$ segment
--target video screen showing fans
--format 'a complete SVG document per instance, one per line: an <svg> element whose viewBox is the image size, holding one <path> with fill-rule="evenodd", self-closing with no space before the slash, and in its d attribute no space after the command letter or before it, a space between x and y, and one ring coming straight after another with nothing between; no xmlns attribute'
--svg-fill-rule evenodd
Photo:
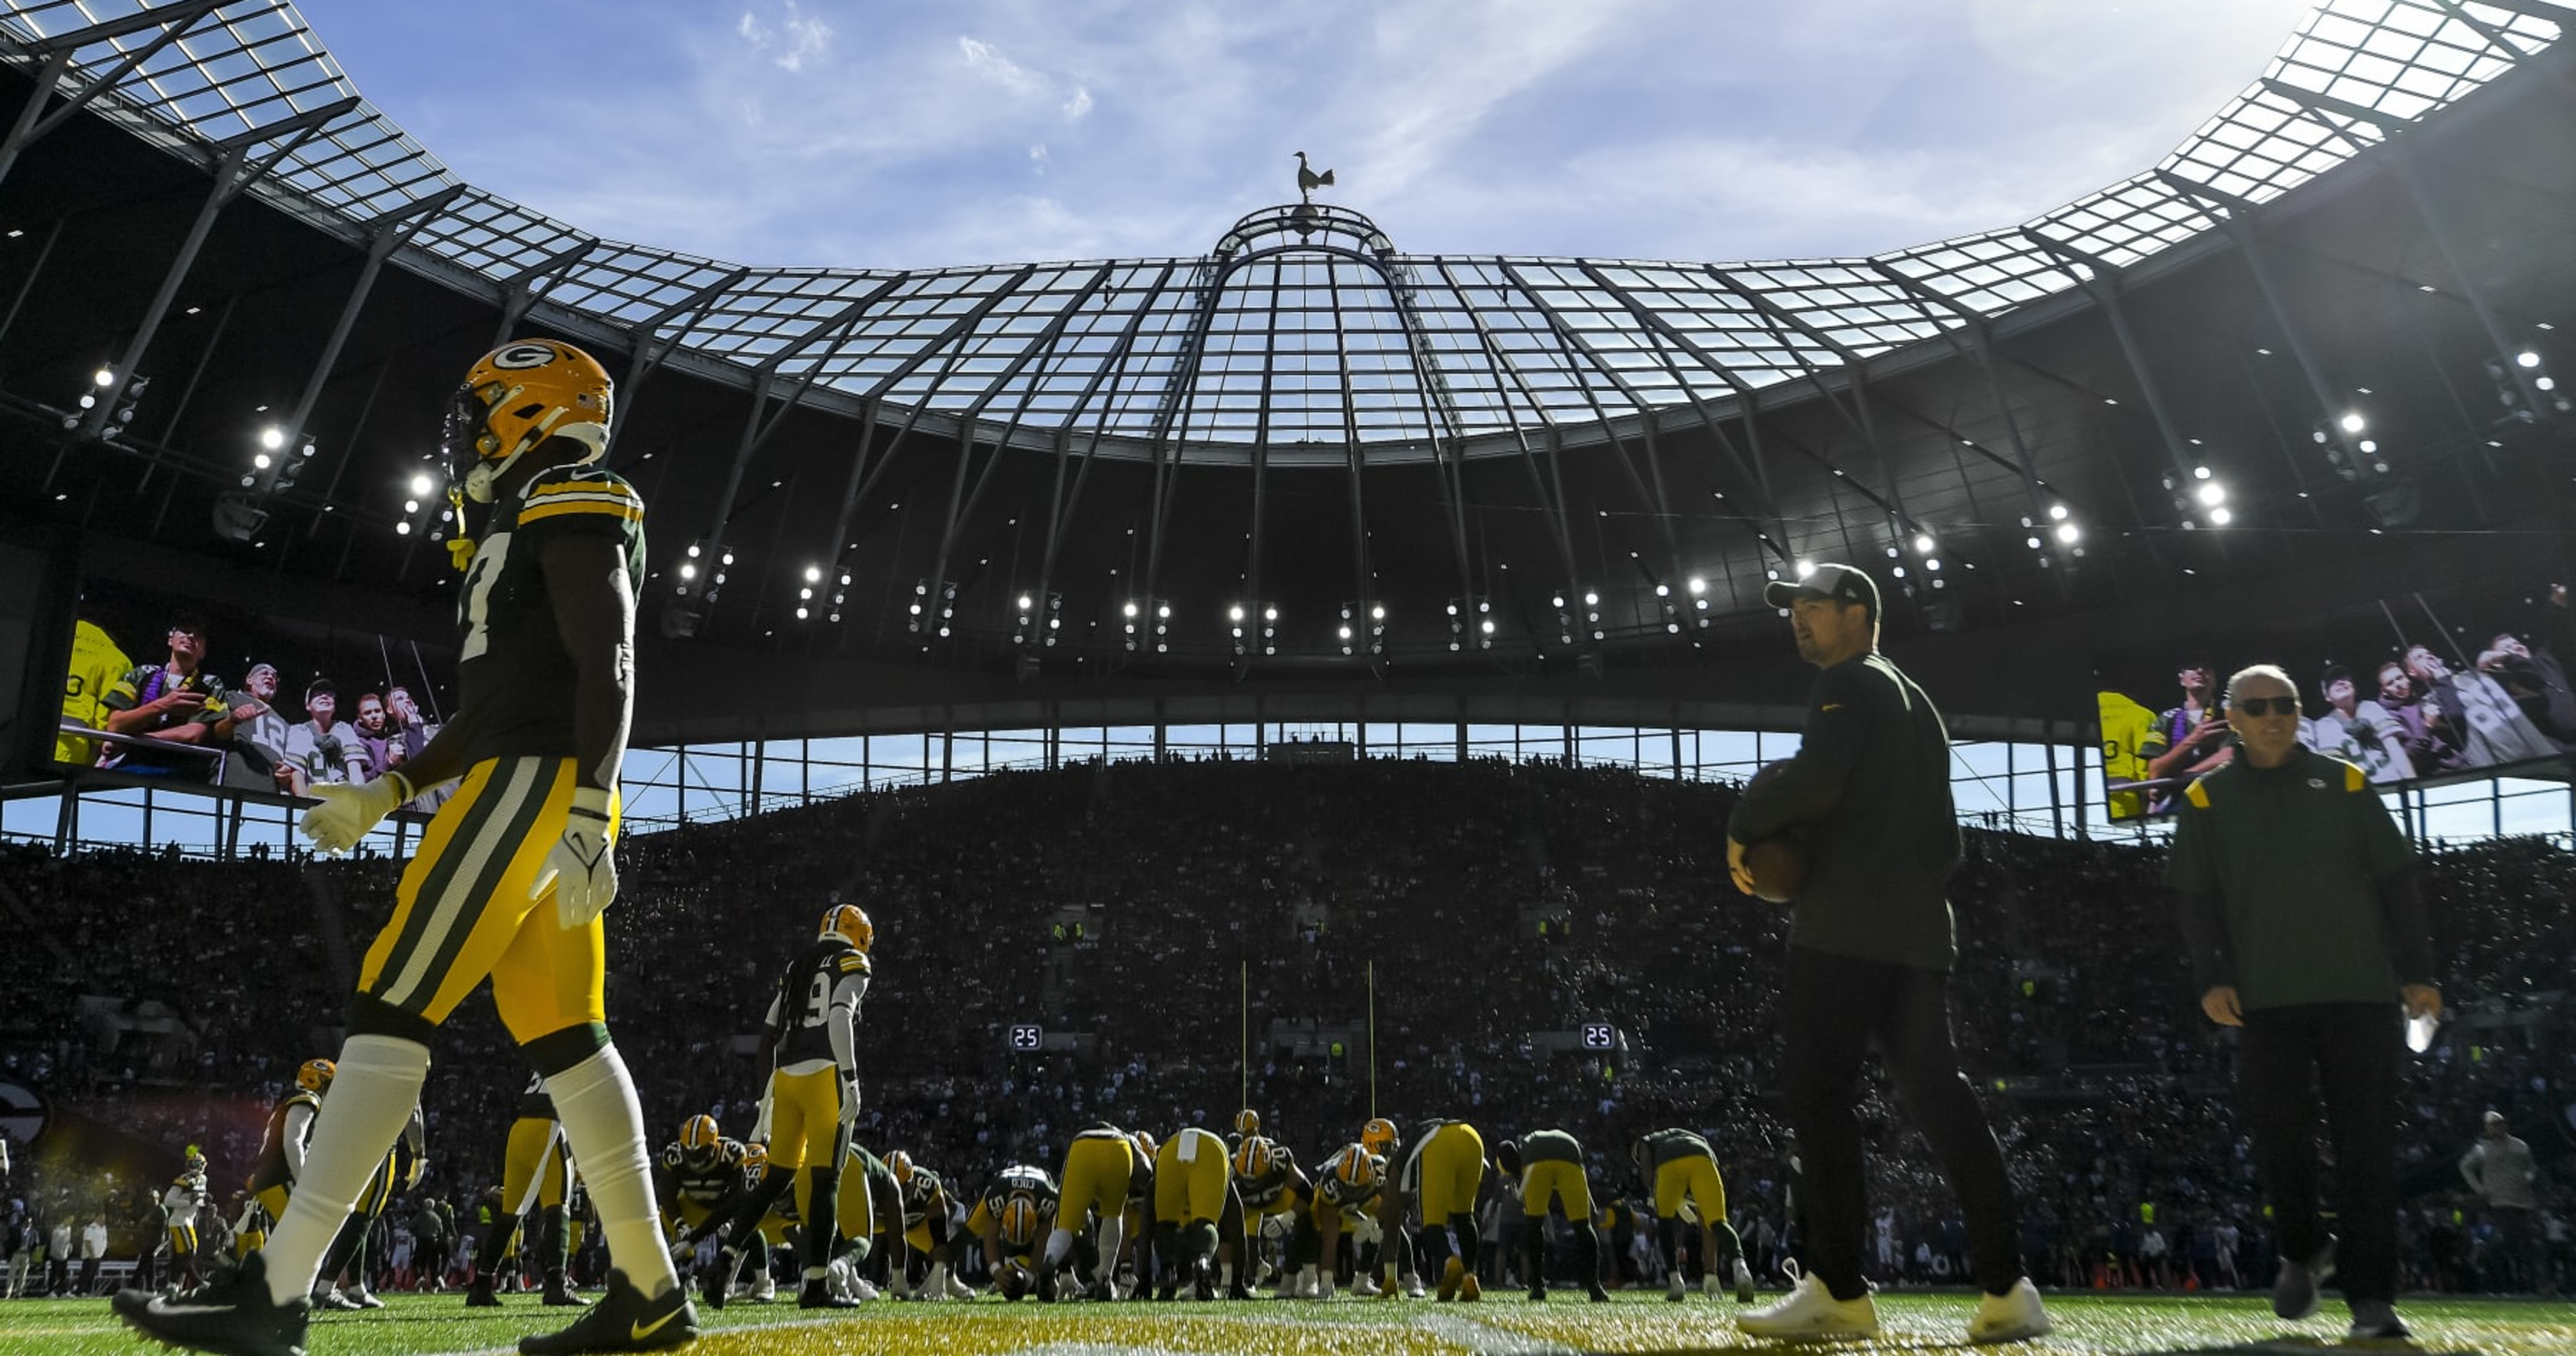
<svg viewBox="0 0 2576 1356"><path fill-rule="evenodd" d="M2522 776L2564 779L2576 761L2576 693L2571 693L2570 670L2576 667L2576 621L2564 582L2534 579L2489 590L2415 593L2318 611L2307 625L2236 635L2216 633L2205 643L2125 649L2096 662L2097 698L2110 816L2115 821L2167 814L2189 781L2232 760L2236 753L2222 707L2228 675L2252 664L2281 666L2300 690L2302 744L2361 767L2373 782L2384 786L2506 768Z"/></svg>
<svg viewBox="0 0 2576 1356"><path fill-rule="evenodd" d="M454 705L455 652L370 630L268 616L211 601L94 579L83 582L54 755L57 764L159 778L168 784L306 796L315 784L368 782L418 756ZM410 808L431 809L426 795Z"/></svg>

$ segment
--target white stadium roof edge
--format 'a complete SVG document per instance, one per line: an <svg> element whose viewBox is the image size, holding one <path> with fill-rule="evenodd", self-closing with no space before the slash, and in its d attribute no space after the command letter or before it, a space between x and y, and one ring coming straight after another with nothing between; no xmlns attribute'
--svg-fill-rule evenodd
<svg viewBox="0 0 2576 1356"><path fill-rule="evenodd" d="M465 183L357 90L294 4L279 0L145 4L127 0L13 0L0 10L0 55L138 136L211 167L228 151L275 159L251 191L274 206L353 243L399 229L402 266L627 348L652 341L706 376L855 412L904 411L1036 447L1070 436L1111 457L1174 445L1191 460L1240 458L1258 441L1274 461L1341 460L1355 444L1371 462L1511 451L1532 436L1588 443L1614 423L1741 400L1913 345L1928 350L2077 287L2089 269L2124 270L2222 228L2224 215L2270 201L2461 98L2557 41L2570 10L2538 0L2329 0L2310 11L2265 73L2154 167L2023 223L1862 258L1703 263L1401 253L1356 212L1284 206L1244 218L1207 256L895 270L759 268L599 238Z"/></svg>

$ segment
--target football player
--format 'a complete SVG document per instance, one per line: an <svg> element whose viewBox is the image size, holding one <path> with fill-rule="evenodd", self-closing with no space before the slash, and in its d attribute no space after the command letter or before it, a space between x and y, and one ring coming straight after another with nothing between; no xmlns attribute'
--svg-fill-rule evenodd
<svg viewBox="0 0 2576 1356"><path fill-rule="evenodd" d="M744 1258L755 1258L756 1276L769 1275L768 1254L762 1230L756 1226L738 1233L725 1232L767 1176L765 1153L757 1156L742 1142L723 1136L713 1116L698 1113L684 1123L677 1139L660 1151L655 1170L656 1197L662 1204L665 1226L672 1234L671 1255L675 1265L683 1265L704 1238L726 1234L726 1245L701 1277L702 1297L713 1307L722 1308Z"/></svg>
<svg viewBox="0 0 2576 1356"><path fill-rule="evenodd" d="M921 1285L910 1289L911 1298L933 1301L974 1298L974 1290L953 1277L952 1200L939 1173L915 1163L908 1153L899 1150L885 1155L886 1164L901 1189L901 1236L908 1250L891 1260L899 1285L910 1277L912 1252L927 1259L929 1268Z"/></svg>
<svg viewBox="0 0 2576 1356"><path fill-rule="evenodd" d="M1472 1267L1448 1251L1452 1229L1464 1258L1479 1256L1480 1238L1475 1212L1487 1155L1481 1138L1472 1126L1457 1120L1432 1119L1419 1125L1409 1149L1397 1143L1387 1157L1399 1165L1384 1185L1378 1203L1379 1225L1390 1239L1400 1236L1408 1216L1418 1207L1421 1225L1414 1239L1418 1267L1440 1267L1438 1299L1473 1302L1481 1297L1481 1285ZM1383 1262L1382 1293L1390 1297L1397 1291L1398 1259L1390 1255Z"/></svg>
<svg viewBox="0 0 2576 1356"><path fill-rule="evenodd" d="M799 1220L813 1220L817 1203L837 1201L839 1177L861 1101L855 1063L856 1021L872 972L873 924L863 908L847 903L833 905L823 917L817 937L782 973L764 1022L770 1072L753 1138L767 1145L769 1173L735 1213L720 1268L729 1274L740 1263L742 1243L792 1186ZM799 1306L809 1308L848 1307L826 1283L833 1231L807 1229Z"/></svg>
<svg viewBox="0 0 2576 1356"><path fill-rule="evenodd" d="M995 1286L1014 1300L1024 1291L1023 1276L1031 1282L1047 1236L1047 1224L1057 1213L1059 1193L1053 1176L1035 1165L1016 1164L1004 1167L989 1180L975 1202L967 1222L968 1230L979 1240L987 1272L995 1278Z"/></svg>
<svg viewBox="0 0 2576 1356"><path fill-rule="evenodd" d="M1158 1254L1178 1266L1162 1275L1158 1299L1171 1300L1181 1279L1190 1281L1196 1301L1213 1301L1218 1281L1217 1252L1220 1238L1241 1237L1243 1213L1223 1139L1211 1131L1189 1126L1163 1142L1155 1158L1155 1244Z"/></svg>
<svg viewBox="0 0 2576 1356"><path fill-rule="evenodd" d="M595 464L607 449L612 396L609 375L587 352L556 340L516 340L475 361L450 405L444 443L462 498L492 506L479 542L459 542L461 707L415 759L373 781L318 786L301 828L323 852L345 852L419 790L463 779L432 819L398 887L395 912L364 955L339 1064L340 1093L319 1118L289 1212L229 1281L178 1306L135 1291L118 1296L125 1320L169 1344L230 1353L302 1347L310 1286L329 1243L416 1103L437 1028L488 977L501 1021L547 1084L573 1155L585 1171L613 1263L605 1298L564 1330L521 1340L528 1355L663 1348L695 1339L698 1321L661 1242L636 1091L604 1021L602 911L615 896L616 790L633 707L634 596L644 574L643 501L631 484Z"/></svg>
<svg viewBox="0 0 2576 1356"><path fill-rule="evenodd" d="M314 1119L333 1084L336 1070L332 1060L317 1058L300 1065L295 1077L295 1088L273 1108L265 1127L259 1157L248 1182L253 1197L271 1228L282 1215L305 1167ZM265 1236L265 1228L254 1232Z"/></svg>
<svg viewBox="0 0 2576 1356"><path fill-rule="evenodd" d="M1126 1132L1106 1122L1096 1122L1077 1133L1067 1150L1054 1222L1037 1269L1037 1294L1043 1303L1057 1300L1057 1275L1073 1253L1075 1237L1092 1218L1098 1221L1099 1284L1107 1285L1114 1277L1128 1223L1127 1204L1139 1159L1138 1146ZM1151 1149L1142 1156L1150 1162Z"/></svg>
<svg viewBox="0 0 2576 1356"><path fill-rule="evenodd" d="M207 1209L210 1199L207 1162L198 1146L192 1144L186 1147L183 1169L164 1192L161 1201L173 1261L172 1278L183 1291L191 1291L204 1283L199 1266L199 1216Z"/></svg>
<svg viewBox="0 0 2576 1356"><path fill-rule="evenodd" d="M505 1161L500 1203L479 1244L465 1302L468 1307L494 1307L501 1303L495 1289L495 1279L525 1219L533 1210L539 1218L531 1233L547 1249L545 1303L558 1306L583 1303L562 1281L570 1245L567 1215L569 1160L543 1076L532 1073L520 1099L505 1142Z"/></svg>
<svg viewBox="0 0 2576 1356"><path fill-rule="evenodd" d="M1557 1129L1541 1129L1525 1134L1516 1146L1507 1140L1497 1158L1498 1166L1519 1171L1520 1201L1523 1217L1524 1258L1532 1302L1545 1302L1545 1227L1551 1206L1561 1210L1573 1233L1577 1271L1592 1302L1605 1303L1611 1299L1600 1278L1600 1242L1594 1219L1594 1204L1581 1145L1570 1133Z"/></svg>
<svg viewBox="0 0 2576 1356"><path fill-rule="evenodd" d="M1257 1133L1257 1117L1253 1129L1235 1149L1232 1160L1234 1184L1246 1225L1234 1247L1235 1259L1226 1278L1230 1294L1249 1298L1249 1288L1257 1282L1262 1224L1271 1217L1292 1221L1290 1255L1284 1256L1279 1270L1275 1298L1295 1297L1294 1272L1298 1245L1312 1240L1313 1226L1307 1222L1306 1203L1314 1188L1286 1148Z"/></svg>
<svg viewBox="0 0 2576 1356"><path fill-rule="evenodd" d="M1342 1145L1314 1169L1314 1194L1306 1207L1306 1228L1315 1234L1298 1264L1297 1295L1332 1300L1332 1280L1342 1264L1342 1234L1352 1239L1352 1289L1361 1294L1377 1294L1368 1277L1369 1249L1378 1229L1378 1191L1387 1168L1363 1145Z"/></svg>
<svg viewBox="0 0 2576 1356"><path fill-rule="evenodd" d="M1633 1141L1630 1154L1641 1184L1653 1199L1657 1220L1658 1241L1670 1266L1666 1298L1674 1303L1686 1300L1687 1289L1678 1251L1678 1222L1686 1199L1697 1215L1702 1231L1700 1255L1706 1293L1718 1294L1722 1276L1731 1276L1736 1302L1749 1304L1754 1297L1754 1276L1744 1258L1740 1237L1728 1219L1724 1184L1710 1142L1694 1132L1676 1127L1652 1132Z"/></svg>

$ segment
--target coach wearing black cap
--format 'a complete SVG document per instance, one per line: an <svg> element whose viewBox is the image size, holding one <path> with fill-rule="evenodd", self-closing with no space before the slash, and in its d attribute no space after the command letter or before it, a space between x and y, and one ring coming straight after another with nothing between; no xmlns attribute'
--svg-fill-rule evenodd
<svg viewBox="0 0 2576 1356"><path fill-rule="evenodd" d="M1820 563L1796 583L1772 582L1764 600L1789 611L1800 656L1819 668L1797 757L1747 791L1729 823L1729 863L1738 887L1750 893L1745 847L1794 829L1806 838L1808 865L1794 908L1781 1004L1785 1109L1803 1159L1809 1233L1805 1275L1787 1298L1738 1319L1746 1334L1782 1338L1874 1335L1878 1324L1861 1264L1867 1215L1856 1087L1864 1054L1872 1043L1960 1198L1969 1231L1972 1275L1984 1293L1967 1326L1971 1342L2012 1341L2048 1333L2050 1320L2018 1256L2018 1214L2000 1148L1958 1066L1945 994L1956 946L1944 886L1963 855L1950 787L1949 744L1940 714L1918 686L1877 650L1879 595L1873 579L1853 566Z"/></svg>

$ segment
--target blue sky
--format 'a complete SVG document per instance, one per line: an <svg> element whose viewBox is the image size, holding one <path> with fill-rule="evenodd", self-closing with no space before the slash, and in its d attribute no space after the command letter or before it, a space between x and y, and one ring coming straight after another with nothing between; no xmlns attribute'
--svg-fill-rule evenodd
<svg viewBox="0 0 2576 1356"><path fill-rule="evenodd" d="M1394 0L1291 3L1077 0L439 0L435 5L308 0L306 15L364 93L467 180L598 234L756 265L917 266L1203 253L1239 214L1294 198L1294 150L1338 172L1323 198L1370 214L1404 251L1731 261L1866 253L2011 223L2148 167L2260 74L2306 8L2295 0Z"/></svg>

